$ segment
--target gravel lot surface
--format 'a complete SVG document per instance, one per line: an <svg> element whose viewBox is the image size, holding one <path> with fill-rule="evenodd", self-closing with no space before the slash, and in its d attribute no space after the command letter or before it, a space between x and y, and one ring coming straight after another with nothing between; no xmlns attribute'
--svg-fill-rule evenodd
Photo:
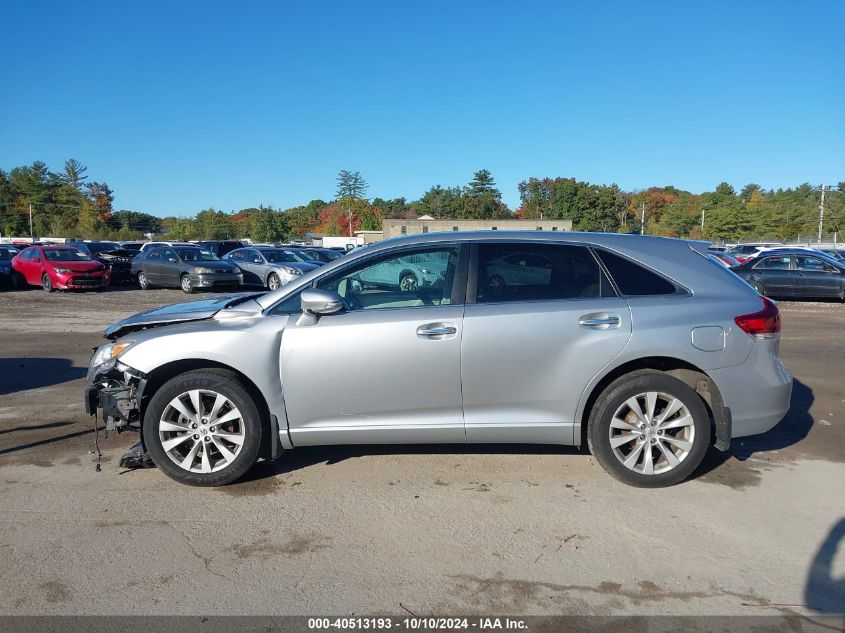
<svg viewBox="0 0 845 633"><path fill-rule="evenodd" d="M176 290L117 290L97 295L0 291L0 614L438 614L813 614L845 611L845 306L832 303L781 303L783 318L782 358L797 380L790 415L769 434L736 443L728 456L712 452L693 480L671 489L638 491L608 477L590 456L569 448L521 446L341 447L295 449L273 464L259 464L246 481L218 490L179 486L155 470L124 472L116 462L135 440L134 434L100 436L103 469L97 472L92 421L84 415L81 397L88 359L106 324L142 309L192 299Z"/></svg>

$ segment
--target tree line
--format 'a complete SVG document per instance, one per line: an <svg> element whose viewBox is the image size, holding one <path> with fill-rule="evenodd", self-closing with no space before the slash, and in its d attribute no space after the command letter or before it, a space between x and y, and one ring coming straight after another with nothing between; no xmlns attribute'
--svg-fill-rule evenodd
<svg viewBox="0 0 845 633"><path fill-rule="evenodd" d="M512 210L506 205L490 171L479 169L466 185L430 187L419 199L367 197L369 185L359 172L340 171L334 200L317 199L285 210L264 204L235 211L204 209L191 216L158 217L138 210L113 210L114 193L106 182L89 179L86 166L71 158L55 173L42 161L0 172L0 230L5 237L30 235L30 204L32 208L31 232L36 236L58 236L91 239L138 239L151 232L158 237L183 240L202 239L250 238L257 242L276 242L313 234L346 235L359 230L381 230L383 218L415 218L426 214L438 219L570 219L576 231L639 232L642 223L645 234L722 241L759 240L784 242L815 239L818 229L820 189L806 182L793 188L767 190L752 182L738 190L723 181L711 192L695 193L668 186L626 192L614 184L596 184L569 178L529 178L519 183L520 205ZM827 188L825 204L825 237L841 231L845 215L845 181Z"/></svg>

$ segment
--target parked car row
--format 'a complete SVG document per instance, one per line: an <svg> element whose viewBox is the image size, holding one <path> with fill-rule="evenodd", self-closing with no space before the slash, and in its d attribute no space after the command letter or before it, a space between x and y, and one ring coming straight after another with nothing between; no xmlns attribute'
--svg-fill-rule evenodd
<svg viewBox="0 0 845 633"><path fill-rule="evenodd" d="M55 290L101 290L113 283L137 283L142 290L154 287L178 287L188 294L200 289L224 288L233 290L243 285L264 287L275 290L296 278L342 256L342 252L331 249L307 247L281 247L267 246L245 247L239 241L177 242L96 242L91 241L62 244L32 244L20 251L13 246L0 246L0 282L7 278L13 287L20 289L38 285L48 292Z"/></svg>
<svg viewBox="0 0 845 633"><path fill-rule="evenodd" d="M745 244L738 244L724 251L728 255L734 258L741 264L756 258L765 253L787 249L805 251L812 253L822 253L839 260L845 259L845 249L841 248L825 248L819 249L808 246L796 245L788 245L773 243L749 243ZM714 249L711 246L711 253Z"/></svg>
<svg viewBox="0 0 845 633"><path fill-rule="evenodd" d="M815 249L804 246L789 246L759 243L738 245L724 251L709 249L707 254L709 258L730 269L764 295L776 298L794 299L807 298L832 298L845 301L845 249Z"/></svg>

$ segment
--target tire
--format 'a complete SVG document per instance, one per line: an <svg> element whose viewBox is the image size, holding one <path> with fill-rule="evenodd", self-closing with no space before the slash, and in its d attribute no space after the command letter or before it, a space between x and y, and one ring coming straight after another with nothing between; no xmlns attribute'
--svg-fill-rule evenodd
<svg viewBox="0 0 845 633"><path fill-rule="evenodd" d="M279 277L276 273L271 273L268 277L267 281L267 285L268 289L272 291L276 290L282 286L281 281Z"/></svg>
<svg viewBox="0 0 845 633"><path fill-rule="evenodd" d="M757 282L753 282L752 287L762 296L766 296L765 288L761 283Z"/></svg>
<svg viewBox="0 0 845 633"><path fill-rule="evenodd" d="M54 289L51 278L47 273L42 273L42 289L47 293L53 293Z"/></svg>
<svg viewBox="0 0 845 633"><path fill-rule="evenodd" d="M142 432L147 451L157 466L172 479L187 485L208 487L228 484L242 477L258 460L264 426L262 418L247 388L232 371L210 369L190 371L176 376L160 387L152 397L145 414ZM215 416L221 420L232 414L223 428L214 424L212 416L219 395L226 401ZM198 392L203 416L198 422L195 417L187 418L184 413L196 414L195 399L191 392ZM171 405L178 399L182 407L182 413Z"/></svg>
<svg viewBox="0 0 845 633"><path fill-rule="evenodd" d="M24 277L20 272L14 271L11 276L11 285L13 289L18 290L29 290L29 285Z"/></svg>
<svg viewBox="0 0 845 633"><path fill-rule="evenodd" d="M183 292L187 294L192 294L195 289L192 283L189 275L183 274L180 280L180 286Z"/></svg>
<svg viewBox="0 0 845 633"><path fill-rule="evenodd" d="M611 383L595 401L588 423L588 440L590 449L605 471L620 481L635 487L654 488L674 485L684 480L699 466L710 445L711 431L709 415L703 400L694 390L680 380L659 371L647 370L624 376ZM661 429L661 417L675 406L676 401L682 405L668 414ZM643 418L629 403L638 405ZM649 398L654 399L649 412Z"/></svg>
<svg viewBox="0 0 845 633"><path fill-rule="evenodd" d="M399 284L399 288L401 292L413 292L417 290L418 286L418 281L416 276L412 273L405 273L400 276Z"/></svg>
<svg viewBox="0 0 845 633"><path fill-rule="evenodd" d="M140 271L137 276L138 287L143 290L147 290L151 288L152 284L150 283L148 278L144 272Z"/></svg>

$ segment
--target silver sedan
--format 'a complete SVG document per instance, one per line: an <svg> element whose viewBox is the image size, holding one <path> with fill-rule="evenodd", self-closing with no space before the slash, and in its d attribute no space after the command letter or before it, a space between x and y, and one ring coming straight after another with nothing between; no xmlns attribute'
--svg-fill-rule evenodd
<svg viewBox="0 0 845 633"><path fill-rule="evenodd" d="M588 447L608 473L630 485L654 487L679 483L697 469L710 445L726 451L734 438L766 432L784 416L789 406L793 378L778 360L779 309L735 275L708 259L703 243L629 235L484 232L424 235L385 241L299 276L274 292L218 297L135 315L106 329L107 342L92 357L85 401L89 414L100 408L111 426L139 430L150 458L168 476L191 485L220 485L239 479L259 458L274 459L285 450L308 445L398 443L543 443ZM436 270L436 283L405 284L410 270Z"/></svg>
<svg viewBox="0 0 845 633"><path fill-rule="evenodd" d="M276 290L303 275L320 267L320 263L300 255L293 249L270 247L250 247L231 251L223 259L234 264L243 272L245 285L254 285Z"/></svg>

